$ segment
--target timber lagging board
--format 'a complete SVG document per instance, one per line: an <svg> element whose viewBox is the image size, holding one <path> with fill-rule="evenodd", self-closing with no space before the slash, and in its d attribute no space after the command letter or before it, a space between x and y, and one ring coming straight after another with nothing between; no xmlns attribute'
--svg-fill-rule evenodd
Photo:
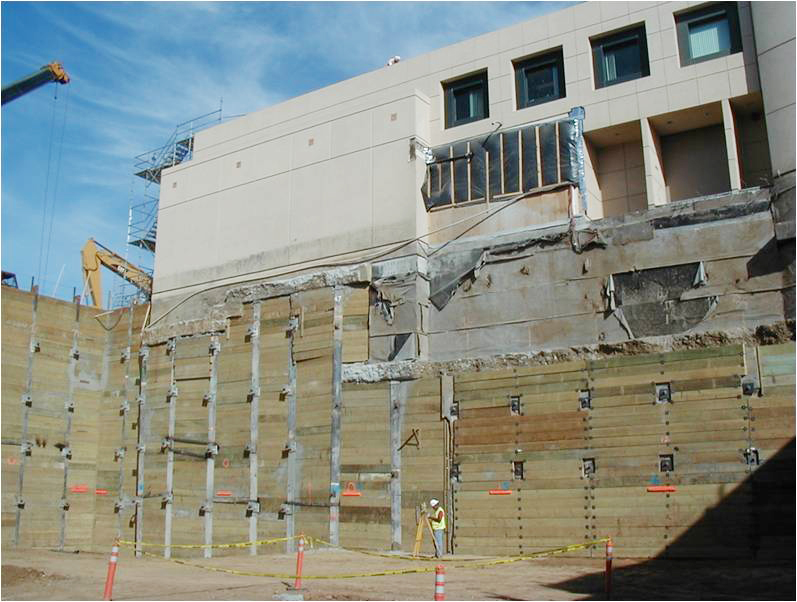
<svg viewBox="0 0 797 602"><path fill-rule="evenodd" d="M2 396L3 410L2 433L2 539L4 545L12 545L18 532L18 545L70 549L90 547L95 511L98 436L97 417L103 385L105 331L95 319L97 310L2 286ZM29 444L29 456L23 453L23 443ZM27 404L22 398L29 395Z"/></svg>
<svg viewBox="0 0 797 602"><path fill-rule="evenodd" d="M286 497L289 461L288 440L288 422L289 400L282 390L290 384L289 367L291 341L287 331L291 313L289 297L261 301L260 320L260 345L259 374L260 392L258 426L258 496L260 503L257 532L259 539L272 539L286 536L286 517L281 513ZM283 551L284 547L271 546L258 550L263 553Z"/></svg>
<svg viewBox="0 0 797 602"><path fill-rule="evenodd" d="M409 553L413 549L416 531L416 512L420 505L433 497L444 500L447 479L444 473L444 435L445 424L440 415L440 382L437 377L397 383L394 394L401 405L401 431L399 439L401 469L392 475L390 424L391 382L344 385L342 431L342 486L360 494L341 497L341 545L386 550L391 548L391 512L390 479L399 479L401 488L401 550ZM429 534L425 533L421 553L433 555L434 549Z"/></svg>
<svg viewBox="0 0 797 602"><path fill-rule="evenodd" d="M341 451L341 475L340 544L345 547L363 547L388 550L390 544L391 507L389 485L391 478L390 429L389 412L390 408L389 383L380 383L372 385L344 385L343 395Z"/></svg>
<svg viewBox="0 0 797 602"><path fill-rule="evenodd" d="M459 418L451 422L441 419L441 379L344 385L341 410L340 483L361 495L341 497L340 543L384 550L400 542L404 552L413 548L416 507L433 496L445 501L455 553L516 554L612 535L617 557L778 557L794 553L794 343L756 347L727 346L453 375ZM106 552L114 536L134 540L138 526L142 542L165 543L170 511L172 543L247 541L252 528L262 540L303 532L325 539L329 537L335 301L331 287L259 302L259 319L249 303L224 332L175 338L157 345L139 345L145 306L104 314L83 306L76 326L76 305L40 297L33 328L34 295L3 287L2 373L3 435L3 545L13 545L24 420L22 394L32 392L26 437L33 447L25 465L19 545L58 547L63 526L65 548ZM343 358L364 357L368 349L350 338L351 317L363 316L364 290L345 290L343 308ZM252 465L246 455L254 423L257 432L256 497L260 508L255 522L246 516L252 488ZM162 441L171 433L190 442L173 441L173 467ZM71 389L76 406L69 431L64 407ZM211 438L221 447L212 465L203 455ZM259 383L259 402L253 422L250 388ZM61 501L66 467L68 511L62 523ZM56 443L68 443L73 455L66 466ZM657 387L669 385L670 400L657 403ZM171 549L174 556L198 556L203 551ZM673 492L649 493L647 487L674 486ZM281 546L259 546L258 553L283 552ZM256 346L248 335L255 322L260 328ZM211 500L213 521L199 512ZM230 549L212 554L249 554L252 550ZM79 361L70 356L77 330ZM489 496L489 489L508 489L508 496ZM741 387L753 375L761 389ZM664 471L660 463L672 455L673 469ZM211 420L209 397L216 401L215 421ZM397 456L393 447L396 436L403 446ZM595 469L585 476L585 460ZM426 536L424 553L433 551Z"/></svg>
<svg viewBox="0 0 797 602"><path fill-rule="evenodd" d="M741 380L749 371L742 346L717 347L455 375L454 386L460 417L454 424L454 461L459 477L454 486L455 517L454 548L459 553L518 554L612 535L619 557L743 557L772 554L794 546L778 534L762 505L780 516L793 515L793 477L784 477L794 460L794 344L762 348L762 396L742 394ZM759 463L747 461L758 440ZM785 493L783 482L791 483L791 500ZM490 490L509 490L508 495L490 495ZM674 491L655 491L669 485Z"/></svg>
<svg viewBox="0 0 797 602"><path fill-rule="evenodd" d="M105 551L117 536L129 540L134 539L134 521L135 507L133 503L136 492L137 434L138 396L140 334L146 311L146 306L137 305L106 316L107 326L111 327L105 347L107 374L106 386L103 391L99 411L99 445L97 453L97 488L106 494L97 497L92 535L94 550ZM120 553L129 553L124 547Z"/></svg>
<svg viewBox="0 0 797 602"><path fill-rule="evenodd" d="M753 454L751 488L753 518L750 545L757 558L782 561L788 559L795 560L795 485L794 481L795 453L795 343L784 344L758 347L761 370L761 395L753 394L746 398L750 408L750 446Z"/></svg>

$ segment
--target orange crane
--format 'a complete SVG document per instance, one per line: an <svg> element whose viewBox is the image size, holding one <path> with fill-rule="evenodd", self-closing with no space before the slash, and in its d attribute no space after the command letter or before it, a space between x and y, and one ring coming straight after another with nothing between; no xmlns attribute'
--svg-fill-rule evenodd
<svg viewBox="0 0 797 602"><path fill-rule="evenodd" d="M68 84L70 79L60 62L53 62L43 66L37 71L2 88L1 97L1 104L5 104L50 82L57 82L61 84Z"/></svg>
<svg viewBox="0 0 797 602"><path fill-rule="evenodd" d="M92 298L93 305L101 308L102 300L102 290L100 266L105 266L143 292L148 300L151 296L152 290L152 277L145 271L129 262L119 255L97 242L93 238L89 238L81 252L84 283L86 282Z"/></svg>

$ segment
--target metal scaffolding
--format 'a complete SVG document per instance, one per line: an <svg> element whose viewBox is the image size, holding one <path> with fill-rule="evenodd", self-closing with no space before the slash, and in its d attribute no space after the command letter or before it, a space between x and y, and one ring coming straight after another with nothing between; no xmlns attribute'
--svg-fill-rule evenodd
<svg viewBox="0 0 797 602"><path fill-rule="evenodd" d="M134 162L134 183L131 189L128 216L127 245L134 248L125 253L125 258L152 275L157 236L157 219L159 202L161 175L163 170L192 159L195 133L220 122L222 117L222 107L214 111L178 124L165 144L135 157ZM111 307L120 307L129 305L132 300L144 301L139 290L125 282L119 282L114 289L111 301ZM136 258L127 258L131 251L135 252Z"/></svg>

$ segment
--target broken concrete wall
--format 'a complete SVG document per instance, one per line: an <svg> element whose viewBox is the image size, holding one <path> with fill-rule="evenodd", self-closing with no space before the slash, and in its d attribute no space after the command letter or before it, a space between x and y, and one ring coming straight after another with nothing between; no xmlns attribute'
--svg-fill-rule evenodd
<svg viewBox="0 0 797 602"><path fill-rule="evenodd" d="M774 190L776 204L771 204L771 189L751 189L655 207L643 213L590 221L581 218L545 228L478 237L469 233L434 247L419 245L408 256L310 272L302 276L218 289L188 301L171 312L158 314L144 339L156 343L172 336L208 332L225 327L225 321L241 314L242 303L332 285L370 285L368 328L370 361L385 362L415 359L442 361L517 353L525 354L600 344L615 344L637 339L712 332L751 333L759 326L779 323L793 316L794 266L793 240L776 238L789 222L789 199L794 189ZM545 202L543 194L534 200Z"/></svg>
<svg viewBox="0 0 797 602"><path fill-rule="evenodd" d="M572 232L567 226L485 239L463 240L446 245L439 254L429 254L430 304L428 325L429 359L444 360L518 352L525 353L601 343L617 343L638 338L713 331L753 330L759 325L780 322L791 315L784 313L784 291L794 290L788 276L790 261L773 248L774 228L769 209L769 190L760 189L664 206L639 215L605 219L585 224ZM370 327L384 336L387 325L373 314ZM610 307L606 289L612 276L616 306Z"/></svg>

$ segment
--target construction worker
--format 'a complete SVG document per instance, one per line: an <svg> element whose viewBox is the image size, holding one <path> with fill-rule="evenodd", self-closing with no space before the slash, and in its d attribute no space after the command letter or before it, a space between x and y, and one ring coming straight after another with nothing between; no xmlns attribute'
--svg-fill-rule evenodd
<svg viewBox="0 0 797 602"><path fill-rule="evenodd" d="M442 556L445 552L445 534L446 526L445 511L439 504L438 499L432 498L430 501L431 513L429 518L436 543L435 550L436 557Z"/></svg>

